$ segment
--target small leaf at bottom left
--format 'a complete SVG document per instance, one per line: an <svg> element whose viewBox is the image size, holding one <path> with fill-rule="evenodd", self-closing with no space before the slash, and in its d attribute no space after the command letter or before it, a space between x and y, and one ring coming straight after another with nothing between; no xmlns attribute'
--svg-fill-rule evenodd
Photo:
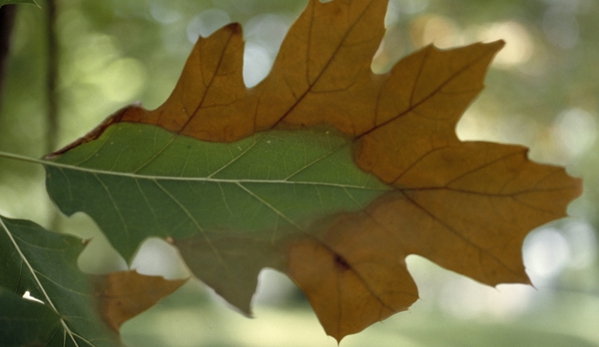
<svg viewBox="0 0 599 347"><path fill-rule="evenodd" d="M96 301L91 277L81 272L77 266L76 260L83 248L82 240L75 237L49 232L33 222L22 220L16 220L0 217L0 286L2 286L0 308L0 336L3 347L5 334L9 334L14 341L24 341L13 346L88 346L103 347L122 346L118 335L105 324L96 308ZM20 298L28 290L32 296L44 304L32 302L36 307L27 312L17 310L11 293ZM40 315L35 317L46 327L50 326L49 333L40 326L33 330L27 330L26 314L35 311L44 312L45 318ZM49 322L51 314L55 314L56 324ZM4 300L14 302L9 306L4 305ZM34 340L25 341L29 338Z"/></svg>

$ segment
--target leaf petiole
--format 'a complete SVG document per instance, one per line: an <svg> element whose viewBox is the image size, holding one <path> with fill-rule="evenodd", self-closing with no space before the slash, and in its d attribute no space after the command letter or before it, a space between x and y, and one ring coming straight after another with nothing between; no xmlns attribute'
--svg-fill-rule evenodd
<svg viewBox="0 0 599 347"><path fill-rule="evenodd" d="M45 165L49 162L44 160L43 160L17 154L1 151L0 152L0 158L14 159L20 161L33 163Z"/></svg>

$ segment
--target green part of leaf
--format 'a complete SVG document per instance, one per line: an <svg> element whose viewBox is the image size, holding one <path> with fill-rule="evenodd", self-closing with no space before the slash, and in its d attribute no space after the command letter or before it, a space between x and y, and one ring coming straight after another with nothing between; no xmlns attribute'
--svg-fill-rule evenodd
<svg viewBox="0 0 599 347"><path fill-rule="evenodd" d="M116 334L108 330L97 311L90 279L76 267L76 259L84 247L80 239L51 232L30 221L16 220L0 217L0 285L19 295L28 290L32 296L44 302L46 308L51 309L60 317L58 329L44 342L43 346L120 346ZM20 332L25 335L30 333L27 331Z"/></svg>
<svg viewBox="0 0 599 347"><path fill-rule="evenodd" d="M234 143L210 143L174 134L156 126L130 123L119 123L108 128L98 139L76 147L46 165L48 193L67 216L81 210L93 217L119 252L127 259L131 259L139 244L147 237L154 236L181 238L197 235L208 241L225 235L273 241L297 233L306 233L320 220L335 213L357 211L365 207L377 197L391 189L372 175L361 171L353 162L350 143L338 133L325 129L294 131L279 130L260 133Z"/></svg>
<svg viewBox="0 0 599 347"><path fill-rule="evenodd" d="M43 345L57 329L59 324L59 316L50 308L43 304L30 300L25 299L5 287L0 286L0 345L7 347L11 347Z"/></svg>
<svg viewBox="0 0 599 347"><path fill-rule="evenodd" d="M39 5L34 1L36 0L0 0L0 7L4 5L17 4L30 4L35 5L39 7Z"/></svg>

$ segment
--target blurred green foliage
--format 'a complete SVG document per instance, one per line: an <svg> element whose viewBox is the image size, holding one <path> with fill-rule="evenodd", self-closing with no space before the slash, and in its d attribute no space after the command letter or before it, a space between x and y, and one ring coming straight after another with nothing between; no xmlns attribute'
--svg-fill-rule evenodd
<svg viewBox="0 0 599 347"><path fill-rule="evenodd" d="M411 257L409 263L423 298L411 310L344 340L344 345L465 346L588 346L599 343L599 335L593 323L599 319L599 267L597 259L599 184L599 144L597 138L599 115L599 69L595 67L599 51L599 3L593 0L478 1L474 0L392 0L387 20L388 30L383 47L373 66L382 73L402 56L432 42L444 48L484 40L504 39L508 44L488 74L487 87L465 115L457 130L460 138L524 144L531 148L531 159L567 166L570 173L585 179L585 194L570 206L571 217L534 231L524 245L526 265L537 290L511 286L490 289L453 275L421 259ZM148 108L155 108L167 98L199 33L206 35L228 21L242 22L248 47L244 75L248 84L256 84L267 71L285 31L304 7L308 0L179 0L60 0L58 4L59 74L59 146L65 145L86 133L112 112L132 102L140 101ZM241 345L248 346L292 345L333 346L335 341L327 339L303 301L296 302L293 286L275 275L264 280L288 294L278 297L265 287L257 299L259 320L248 320L211 299L205 288L196 282L122 328L125 339L130 346L195 346ZM46 81L45 2L39 1L41 7L19 6L12 41L11 54L0 107L0 150L36 157L45 155L46 119ZM48 227L57 213L43 187L43 168L0 158L0 214L32 220ZM89 271L100 272L122 268L125 264L110 252L94 224L79 214L69 219L59 217L61 230L93 239L79 264Z"/></svg>

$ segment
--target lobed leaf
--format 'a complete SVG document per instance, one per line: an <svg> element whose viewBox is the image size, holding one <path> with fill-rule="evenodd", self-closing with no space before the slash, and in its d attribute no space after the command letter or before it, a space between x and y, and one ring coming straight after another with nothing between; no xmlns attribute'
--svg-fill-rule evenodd
<svg viewBox="0 0 599 347"><path fill-rule="evenodd" d="M521 258L522 241L531 229L565 215L567 204L581 193L581 181L568 176L563 168L530 162L523 147L480 142L459 142L454 129L461 115L483 87L484 76L494 54L504 45L502 41L442 51L429 46L403 59L386 74L374 75L369 67L384 33L383 25L387 0L337 0L326 3L313 0L289 31L269 76L253 89L246 89L242 79L243 40L239 24L231 24L197 43L171 96L159 109L148 111L135 104L116 113L85 137L47 157L48 191L57 204L67 215L82 210L94 218L117 249L130 260L142 239L152 236L171 237L192 271L230 302L248 314L259 270L268 266L287 272L306 294L327 333L339 340L410 306L418 297L417 289L405 266L405 256L418 253L445 267L487 284L529 283Z"/></svg>

